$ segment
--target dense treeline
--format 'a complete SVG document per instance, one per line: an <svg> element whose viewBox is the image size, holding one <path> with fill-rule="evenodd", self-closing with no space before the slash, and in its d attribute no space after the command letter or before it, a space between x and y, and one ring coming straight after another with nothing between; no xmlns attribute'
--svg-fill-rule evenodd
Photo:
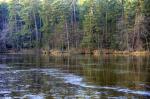
<svg viewBox="0 0 150 99"><path fill-rule="evenodd" d="M0 5L0 50L13 49L29 48L33 48L37 47L47 49L58 49L65 50L73 48L101 49L130 50L128 51L139 50L148 50L150 47L150 0L10 0L10 2L1 2Z"/></svg>

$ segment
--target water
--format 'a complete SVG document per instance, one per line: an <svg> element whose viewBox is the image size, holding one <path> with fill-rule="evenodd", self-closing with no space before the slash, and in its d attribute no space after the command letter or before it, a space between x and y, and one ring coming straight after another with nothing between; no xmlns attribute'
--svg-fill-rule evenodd
<svg viewBox="0 0 150 99"><path fill-rule="evenodd" d="M92 56L88 55L79 55L66 57L57 57L38 55L20 55L2 54L0 57L0 99L150 99L150 56L140 56L142 57L134 56L123 56L105 55L97 57Z"/></svg>

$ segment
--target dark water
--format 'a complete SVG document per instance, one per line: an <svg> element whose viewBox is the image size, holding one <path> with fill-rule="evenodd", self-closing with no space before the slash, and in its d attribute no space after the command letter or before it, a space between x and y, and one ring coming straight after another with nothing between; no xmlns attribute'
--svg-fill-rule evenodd
<svg viewBox="0 0 150 99"><path fill-rule="evenodd" d="M47 56L37 55L6 55L2 54L4 55L0 55L0 99L150 99L150 56L143 56L139 57L133 56L114 56L108 55L98 57L90 56L82 56L58 57Z"/></svg>

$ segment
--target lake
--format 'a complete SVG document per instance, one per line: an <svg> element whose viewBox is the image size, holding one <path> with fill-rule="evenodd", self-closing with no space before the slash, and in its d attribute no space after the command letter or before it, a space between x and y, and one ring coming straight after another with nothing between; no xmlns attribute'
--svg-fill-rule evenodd
<svg viewBox="0 0 150 99"><path fill-rule="evenodd" d="M23 54L1 54L0 57L0 99L150 99L150 56L126 56L104 55L99 56L83 55L65 56L59 57L39 55L39 54L35 55Z"/></svg>

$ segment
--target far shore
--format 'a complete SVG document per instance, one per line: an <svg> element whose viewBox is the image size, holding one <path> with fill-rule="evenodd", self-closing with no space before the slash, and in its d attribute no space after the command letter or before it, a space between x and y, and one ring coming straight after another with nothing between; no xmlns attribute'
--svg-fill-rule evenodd
<svg viewBox="0 0 150 99"><path fill-rule="evenodd" d="M129 56L130 55L137 56L141 56L150 55L150 52L148 51L123 51L111 50L105 49L101 50L95 49L97 50L91 50L85 49L87 50L83 49L72 49L68 51L64 50L66 51L56 50L58 49L55 49L51 50L41 50L42 52L42 54L56 56L62 56L75 55L84 54L82 55L86 54L84 55L88 54L96 56L99 56L104 54L111 55L124 55L125 57L125 55Z"/></svg>
<svg viewBox="0 0 150 99"><path fill-rule="evenodd" d="M131 56L129 55L136 56L143 56L150 55L150 51L120 51L108 49L103 49L101 50L97 49L93 50L85 49L77 49L76 48L72 49L68 50L70 51L66 50L62 50L54 49L50 50L40 49L38 51L39 54L47 55L56 56L63 56L78 55L87 55L87 54L95 56L106 55L114 55L127 56ZM0 53L3 54L35 54L37 53L37 49L23 49L19 50L13 50L1 51Z"/></svg>

